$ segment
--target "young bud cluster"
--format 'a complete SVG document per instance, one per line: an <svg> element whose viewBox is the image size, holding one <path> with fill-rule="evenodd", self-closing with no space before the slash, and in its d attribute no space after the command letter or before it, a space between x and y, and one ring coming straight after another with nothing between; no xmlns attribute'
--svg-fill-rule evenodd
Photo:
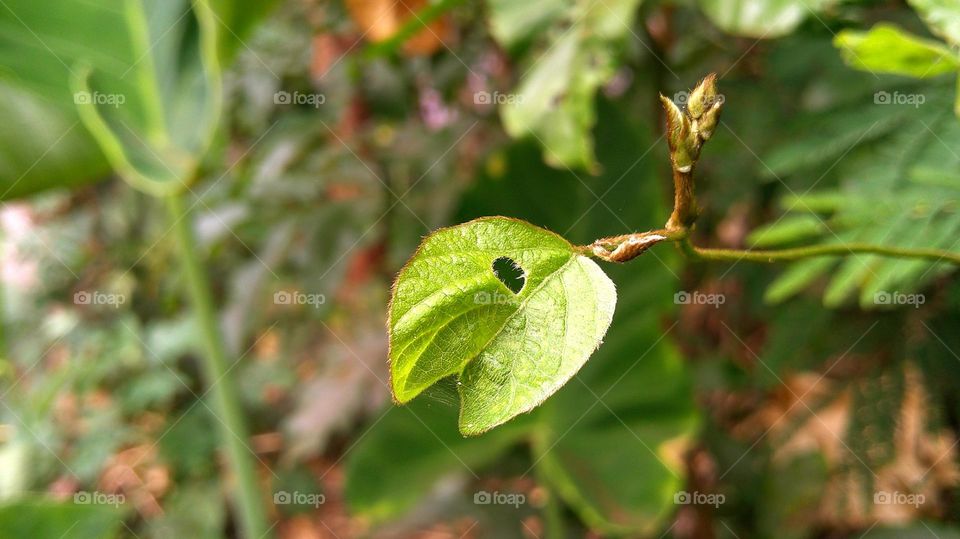
<svg viewBox="0 0 960 539"><path fill-rule="evenodd" d="M723 99L716 91L716 74L709 74L688 94L685 110L680 108L671 100L661 94L660 99L666 112L667 122L667 135L673 167L680 172L690 172L699 155L703 143L711 137L718 122Z"/></svg>

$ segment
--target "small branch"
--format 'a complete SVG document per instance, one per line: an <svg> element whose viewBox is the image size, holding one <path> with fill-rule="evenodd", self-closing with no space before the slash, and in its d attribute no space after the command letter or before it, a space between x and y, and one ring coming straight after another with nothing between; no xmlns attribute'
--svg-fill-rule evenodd
<svg viewBox="0 0 960 539"><path fill-rule="evenodd" d="M598 239L589 245L578 248L581 253L610 262L626 262L642 254L652 246L665 241L675 241L687 257L695 260L748 261L769 263L803 259L822 256L843 256L851 254L870 254L889 257L926 259L960 265L960 253L930 248L902 248L860 243L822 245L776 250L745 250L702 248L692 245L689 236L699 211L694 195L693 171L704 143L710 139L718 121L724 98L715 91L716 76L712 74L704 78L687 96L686 107L682 109L662 94L660 100L667 117L667 135L675 189L673 211L664 229ZM960 116L960 97L958 97L957 112Z"/></svg>
<svg viewBox="0 0 960 539"><path fill-rule="evenodd" d="M165 198L171 224L177 239L180 258L204 348L203 366L207 387L213 398L213 410L218 418L221 442L225 448L234 485L228 490L233 498L235 515L239 521L244 537L255 539L269 537L263 501L257 481L253 456L247 446L248 434L237 390L226 355L208 280L198 255L188 210L184 205L181 195L172 195Z"/></svg>
<svg viewBox="0 0 960 539"><path fill-rule="evenodd" d="M824 256L841 256L853 254L871 254L890 257L903 258L917 258L948 262L960 265L960 254L944 250L928 248L901 248L859 243L820 245L778 250L744 250L703 248L692 246L692 252L695 258L704 260L737 261L742 260L771 263L783 261L789 261Z"/></svg>
<svg viewBox="0 0 960 539"><path fill-rule="evenodd" d="M666 225L666 229L686 229L692 226L698 216L699 210L696 203L694 194L693 173L693 166L689 170L684 172L673 168L674 191L674 206L673 211Z"/></svg>

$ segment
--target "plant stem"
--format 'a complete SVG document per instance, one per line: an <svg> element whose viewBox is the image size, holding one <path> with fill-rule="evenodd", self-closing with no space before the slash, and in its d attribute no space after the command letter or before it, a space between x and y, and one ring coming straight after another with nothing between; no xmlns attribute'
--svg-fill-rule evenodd
<svg viewBox="0 0 960 539"><path fill-rule="evenodd" d="M695 199L693 177L693 166L687 172L681 172L672 166L674 186L674 206L673 211L666 225L666 229L670 230L679 229L686 229L693 225L697 217L698 211Z"/></svg>
<svg viewBox="0 0 960 539"><path fill-rule="evenodd" d="M269 533L262 499L256 477L252 451L247 447L248 433L234 381L228 374L231 367L228 363L209 284L197 252L194 235L189 214L181 195L176 194L165 197L170 221L176 235L182 267L187 281L189 293L203 342L205 355L203 364L208 390L213 396L213 409L218 418L221 440L227 454L229 466L235 482L234 511L240 521L243 537L250 539L262 539Z"/></svg>
<svg viewBox="0 0 960 539"><path fill-rule="evenodd" d="M545 537L552 539L562 539L566 536L566 532L562 512L563 509L557 497L557 493L552 489L548 489L544 510L544 527Z"/></svg>
<svg viewBox="0 0 960 539"><path fill-rule="evenodd" d="M769 262L788 261L821 256L840 256L854 254L872 254L891 257L904 258L917 258L948 262L960 265L960 254L944 250L927 248L901 248L859 243L850 243L846 244L820 245L778 250L744 250L701 248L690 245L686 252L696 258L706 260Z"/></svg>

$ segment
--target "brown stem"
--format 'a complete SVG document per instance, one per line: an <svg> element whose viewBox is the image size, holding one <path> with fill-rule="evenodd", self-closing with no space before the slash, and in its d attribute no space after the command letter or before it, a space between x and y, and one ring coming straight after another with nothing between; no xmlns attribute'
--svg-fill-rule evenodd
<svg viewBox="0 0 960 539"><path fill-rule="evenodd" d="M693 167L691 166L689 170L683 172L674 167L673 169L674 191L674 206L673 211L666 225L667 230L686 230L694 224L699 212L694 196Z"/></svg>

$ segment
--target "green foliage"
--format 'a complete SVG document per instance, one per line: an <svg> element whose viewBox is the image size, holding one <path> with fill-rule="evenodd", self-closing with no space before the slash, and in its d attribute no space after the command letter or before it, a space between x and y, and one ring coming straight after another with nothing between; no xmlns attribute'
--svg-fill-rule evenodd
<svg viewBox="0 0 960 539"><path fill-rule="evenodd" d="M525 54L519 84L500 107L504 128L513 137L532 136L543 146L543 159L555 167L582 168L596 172L597 166L590 132L596 121L594 98L598 89L612 78L616 70L619 45L630 36L635 13L641 0L579 0L568 5L556 2L531 4L503 1L489 1L493 34L505 48L515 48L538 30L548 37Z"/></svg>
<svg viewBox="0 0 960 539"><path fill-rule="evenodd" d="M791 32L809 16L818 17L817 12L830 4L833 0L698 0L698 4L711 21L726 32L757 38L773 38L782 36Z"/></svg>
<svg viewBox="0 0 960 539"><path fill-rule="evenodd" d="M0 84L0 115L4 119L0 131L0 200L19 197L55 186L75 186L98 178L107 171L107 164L99 149L79 123L73 112L53 105L47 100L3 80ZM30 132L30 136L24 136L24 132Z"/></svg>
<svg viewBox="0 0 960 539"><path fill-rule="evenodd" d="M122 525L122 509L109 505L83 505L38 499L24 500L0 504L0 537L94 537L106 539L116 537Z"/></svg>
<svg viewBox="0 0 960 539"><path fill-rule="evenodd" d="M960 3L955 0L908 0L909 3L926 23L932 32L951 44L956 45L960 44Z"/></svg>
<svg viewBox="0 0 960 539"><path fill-rule="evenodd" d="M42 103L31 103L19 113L25 119L34 116L49 122L38 139L8 137L18 153L41 165L28 168L22 177L7 177L4 197L21 195L49 187L94 180L106 172L103 160L84 133L87 129L112 167L138 187L152 193L170 192L191 179L200 160L210 144L219 120L221 93L221 63L233 55L241 36L271 3L222 0L207 2L137 0L120 6L108 1L71 1L58 4L58 15L50 16L46 7L28 1L12 0L0 15L0 62L4 81L43 99ZM62 161L76 157L77 167L64 171ZM36 154L39 142L53 155ZM9 94L23 106L30 98Z"/></svg>
<svg viewBox="0 0 960 539"><path fill-rule="evenodd" d="M376 523L384 522L408 511L433 490L444 477L457 472L474 474L501 457L506 450L525 435L525 422L520 420L478 436L464 437L452 426L456 421L456 410L444 402L435 400L438 394L429 394L408 405L391 409L378 422L378 427L351 453L347 467L348 480L345 495L353 510Z"/></svg>
<svg viewBox="0 0 960 539"><path fill-rule="evenodd" d="M540 478L590 526L613 533L657 530L672 511L673 495L684 486L684 468L679 459L700 421L692 400L689 374L675 348L660 330L660 315L672 306L674 259L666 253L638 258L628 266L609 268L618 283L619 308L604 343L577 375L533 412L477 437L463 438L454 429L451 396L433 387L412 403L389 412L348 457L348 502L362 515L379 522L407 512L452 474L471 477L519 442L530 448L530 463L523 470ZM574 173L548 168L537 157L538 151L532 144L514 144L492 158L504 166L481 180L465 198L462 220L480 214L509 213L546 227L567 228L567 234L578 241L622 231L621 220L662 222L666 217L661 191L649 161L639 161L627 150L651 143L638 128L623 121L623 112L602 101L596 134L603 175L587 182ZM553 194L555 205L534 204L546 190ZM401 457L412 466L394 466L384 462L389 451L392 460ZM622 200L635 201L617 212ZM579 217L571 226L571 214Z"/></svg>
<svg viewBox="0 0 960 539"><path fill-rule="evenodd" d="M949 93L941 86L929 86L924 89L903 87L891 93L885 89L866 96L842 109L826 111L816 116L817 132L803 130L788 144L774 151L768 159L775 175L809 174L839 182L839 188L792 193L783 198L785 217L754 232L753 240L764 245L784 245L814 238L820 243L858 242L905 247L933 247L955 252L960 231L960 183L954 180L960 158L946 142L960 136L960 125L949 113ZM911 295L953 267L933 260L901 260L868 255L850 255L842 259L826 258L795 263L766 292L770 301L783 301L822 276L832 275L823 297L826 305L839 307L859 289L859 304L864 308L883 308L897 305L892 300L894 294ZM876 109L894 109L885 120L876 120ZM893 102L897 96L913 96L914 105ZM837 134L847 130L846 134L823 141L823 132ZM837 152L843 157L833 167ZM856 115L860 120L849 122Z"/></svg>
<svg viewBox="0 0 960 539"><path fill-rule="evenodd" d="M517 220L488 217L439 231L428 237L397 277L390 309L391 380L395 398L403 404L437 381L456 373L462 404L459 426L463 434L479 434L535 407L573 376L598 346L611 321L616 300L614 286L598 266L561 237ZM517 294L500 281L494 270L494 262L505 257L524 272L523 288Z"/></svg>
<svg viewBox="0 0 960 539"><path fill-rule="evenodd" d="M835 37L835 44L841 51L845 60L853 67L870 72L889 73L921 78L934 77L946 73L955 72L960 66L960 57L941 43L909 34L894 25L886 24L877 24L869 32L845 31Z"/></svg>
<svg viewBox="0 0 960 539"><path fill-rule="evenodd" d="M910 0L906 3L757 0L523 2L400 2L381 15L397 31L374 44L348 3L286 2L282 12L261 25L269 1L75 2L41 7L17 0L0 10L0 64L0 199L96 179L112 168L151 192L163 192L195 173L211 178L195 194L193 254L208 264L194 272L215 277L204 323L224 328L225 374L238 378L243 414L256 437L233 436L233 447L258 461L252 508L278 491L327 494L328 504L276 504L268 511L278 535L400 536L435 530L457 536L713 535L719 537L952 537L956 535L957 331L960 288L944 277L954 265L844 253L772 267L741 263L686 264L665 244L628 263L597 268L575 245L660 226L668 217L670 165L658 99L716 71L725 111L695 169L701 213L690 239L697 245L771 248L856 242L956 251L960 225L960 129L950 110L958 68L956 0ZM202 538L243 534L244 510L228 504L244 482L221 455L219 394L204 387L197 318L189 315L165 222L150 198L115 182L93 188L48 193L4 209L0 403L0 536ZM36 501L31 493L114 488L117 479L138 512ZM885 484L927 493L925 505L894 508L904 528L888 528L871 490ZM278 106L269 95L294 88L327 96L323 107ZM73 93L84 86L107 96L123 92L125 104L77 107ZM79 290L124 293L122 306L80 305L72 297ZM464 221L430 236L397 281L408 295L388 307L389 284L426 233ZM722 506L677 506L681 491L725 494ZM405 42L434 31L443 42L427 55L411 55ZM477 493L526 493L521 507L475 502ZM676 291L723 296L722 305L677 304ZM278 291L326 296L320 306L277 302ZM923 306L882 304L883 294L925 294ZM688 93L671 117L701 116ZM819 291L829 306L845 306L855 295L870 311L822 308ZM820 288L786 306L769 304L812 286ZM388 369L403 366L392 378L399 406L389 405ZM477 101L479 89L498 93L497 108ZM922 388L903 373L913 363L923 370ZM228 151L203 157L211 143ZM384 334L386 315L400 333ZM227 108L218 104L221 72Z"/></svg>

